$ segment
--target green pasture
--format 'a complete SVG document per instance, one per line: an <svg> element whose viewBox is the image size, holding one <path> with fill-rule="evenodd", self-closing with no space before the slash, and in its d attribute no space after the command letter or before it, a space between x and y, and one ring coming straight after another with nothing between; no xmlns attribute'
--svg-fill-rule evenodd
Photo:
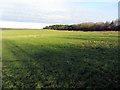
<svg viewBox="0 0 120 90"><path fill-rule="evenodd" d="M64 88L101 88L115 88L120 87L119 83L120 79L119 73L120 71L120 63L118 54L120 53L118 43L118 32L86 32L62 31L42 30L3 30L2 33L2 67L3 73L2 77L3 81L3 88L57 88L61 87Z"/></svg>

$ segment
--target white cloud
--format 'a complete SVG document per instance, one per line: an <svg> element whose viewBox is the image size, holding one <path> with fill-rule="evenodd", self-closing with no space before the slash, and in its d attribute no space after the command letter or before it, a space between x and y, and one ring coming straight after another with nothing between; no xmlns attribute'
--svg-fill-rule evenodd
<svg viewBox="0 0 120 90"><path fill-rule="evenodd" d="M79 2L119 2L119 0L66 0L66 1Z"/></svg>
<svg viewBox="0 0 120 90"><path fill-rule="evenodd" d="M108 5L108 7L104 5L104 8L103 5L100 3L98 3L98 5L100 7L96 7L97 5L94 3L92 3L92 5L85 3L83 4L79 2L96 2L96 0L0 0L0 14L2 14L0 18L0 20L4 21L5 22L0 23L2 26L11 27L9 26L18 27L25 27L24 25L31 27L32 26L37 28L42 26L38 26L40 25L43 25L43 23L58 24L65 24L78 23L86 21L99 21L110 20L116 17L117 15L117 14L115 15L117 8L113 6L113 7ZM102 2L106 1L111 2L115 2L118 0L97 0L97 2ZM29 24L26 23L29 22ZM92 6L93 6L95 7L91 7ZM109 10L110 9L112 10ZM21 23L22 22L24 23ZM34 23L36 24L33 24ZM41 24L38 24L39 23Z"/></svg>
<svg viewBox="0 0 120 90"><path fill-rule="evenodd" d="M64 0L59 1L57 0L3 0L2 2L1 0L1 5L4 6L4 5L9 7L9 6L13 7L17 5L18 5L18 6L20 9L19 5L25 5L29 7L41 10L46 11L54 11L58 10L56 11L60 10L63 11L65 9L63 5L65 3L63 2Z"/></svg>
<svg viewBox="0 0 120 90"><path fill-rule="evenodd" d="M45 11L59 11L57 10L62 11L64 10L63 4L62 6L63 2L62 3L63 0L60 1L56 0L14 0L19 3L28 5L37 9Z"/></svg>
<svg viewBox="0 0 120 90"><path fill-rule="evenodd" d="M24 22L20 22L6 21L0 21L0 27L3 28L30 28L41 29L46 26L50 25L51 24L38 23L30 23L26 22L28 23Z"/></svg>
<svg viewBox="0 0 120 90"><path fill-rule="evenodd" d="M65 13L67 11L65 6L63 0L62 0L58 2L58 0L11 0L11 3L10 0L5 0L1 2L0 5L0 9L2 9L2 20L18 21L35 22L43 22L43 24L45 20L43 19L46 19L50 17L59 17L57 16L61 17L61 13ZM57 18L52 18L55 19Z"/></svg>

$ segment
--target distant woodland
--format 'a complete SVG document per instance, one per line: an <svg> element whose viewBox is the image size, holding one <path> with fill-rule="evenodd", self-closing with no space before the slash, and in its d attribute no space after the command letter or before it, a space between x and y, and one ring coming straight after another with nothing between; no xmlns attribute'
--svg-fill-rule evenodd
<svg viewBox="0 0 120 90"><path fill-rule="evenodd" d="M92 23L94 22L89 22L78 24L69 25L65 25L59 24L61 25L53 25L44 27L43 29L47 29L60 30L76 31L119 31L120 29L120 20L115 20L111 22L100 22Z"/></svg>

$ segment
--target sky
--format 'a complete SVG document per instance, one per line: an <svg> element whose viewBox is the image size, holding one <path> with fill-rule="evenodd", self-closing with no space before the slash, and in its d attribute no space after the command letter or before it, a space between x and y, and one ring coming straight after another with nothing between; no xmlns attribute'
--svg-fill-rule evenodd
<svg viewBox="0 0 120 90"><path fill-rule="evenodd" d="M84 22L101 22L110 21L114 20L118 18L118 1L120 0L0 0L0 27L27 28L41 28L47 25L60 24L76 24Z"/></svg>

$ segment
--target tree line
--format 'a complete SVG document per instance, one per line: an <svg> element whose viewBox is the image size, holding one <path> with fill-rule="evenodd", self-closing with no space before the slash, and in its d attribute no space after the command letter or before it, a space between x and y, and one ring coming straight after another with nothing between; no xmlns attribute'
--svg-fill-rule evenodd
<svg viewBox="0 0 120 90"><path fill-rule="evenodd" d="M52 25L44 27L43 29L47 29L60 30L76 31L119 31L120 27L120 23L119 25L120 21L120 20L115 20L111 22L96 22L98 23L88 22L79 24L67 25L61 25L63 24L57 25Z"/></svg>

